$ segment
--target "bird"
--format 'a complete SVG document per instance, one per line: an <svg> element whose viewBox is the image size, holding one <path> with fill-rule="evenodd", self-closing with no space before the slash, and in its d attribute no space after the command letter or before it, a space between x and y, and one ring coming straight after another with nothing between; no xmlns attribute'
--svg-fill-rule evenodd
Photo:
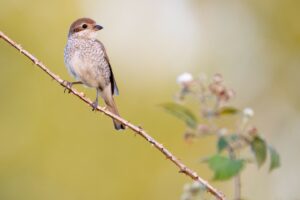
<svg viewBox="0 0 300 200"><path fill-rule="evenodd" d="M64 61L69 74L75 78L76 82L67 82L67 87L70 88L75 84L83 84L88 87L96 89L96 98L92 105L94 111L97 108L99 95L102 97L106 105L106 109L116 115L120 117L113 95L118 95L119 91L115 79L109 59L105 48L102 42L97 39L97 33L104 28L97 24L93 19L87 18L79 18L70 25L67 41L64 51ZM125 126L117 120L113 119L113 123L116 130L120 130L125 129Z"/></svg>

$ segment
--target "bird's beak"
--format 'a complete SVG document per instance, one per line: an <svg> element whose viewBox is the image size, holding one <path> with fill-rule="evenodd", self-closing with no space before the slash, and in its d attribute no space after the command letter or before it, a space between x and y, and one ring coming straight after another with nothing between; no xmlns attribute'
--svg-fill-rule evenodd
<svg viewBox="0 0 300 200"><path fill-rule="evenodd" d="M103 27L99 25L95 25L94 28L95 32L96 31L103 29Z"/></svg>

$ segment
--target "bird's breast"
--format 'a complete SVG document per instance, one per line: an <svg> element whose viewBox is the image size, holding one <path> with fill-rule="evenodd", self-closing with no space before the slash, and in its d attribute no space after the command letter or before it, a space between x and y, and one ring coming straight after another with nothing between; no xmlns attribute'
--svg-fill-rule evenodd
<svg viewBox="0 0 300 200"><path fill-rule="evenodd" d="M65 54L68 54L67 59L65 58L67 67L69 72L76 80L81 81L88 87L93 87L97 88L99 87L103 87L109 83L109 75L108 73L109 67L104 57L104 53L100 46L97 46L97 43L93 43L92 41L77 41L72 43L66 49Z"/></svg>

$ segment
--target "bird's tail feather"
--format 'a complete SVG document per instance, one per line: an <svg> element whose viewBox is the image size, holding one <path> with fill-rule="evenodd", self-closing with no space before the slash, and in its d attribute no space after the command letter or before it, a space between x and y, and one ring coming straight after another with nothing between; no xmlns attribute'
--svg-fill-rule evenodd
<svg viewBox="0 0 300 200"><path fill-rule="evenodd" d="M111 95L111 98L104 98L106 105L108 110L118 116L120 116L115 103L113 98ZM113 119L113 123L116 130L121 130L125 129L125 127L122 123L118 121Z"/></svg>
<svg viewBox="0 0 300 200"><path fill-rule="evenodd" d="M118 121L114 119L113 118L113 123L116 130L120 130L125 129L125 126L121 123ZM114 114L119 116L118 110L117 109L115 105L111 106L112 105L107 105L107 109L111 112L114 113Z"/></svg>

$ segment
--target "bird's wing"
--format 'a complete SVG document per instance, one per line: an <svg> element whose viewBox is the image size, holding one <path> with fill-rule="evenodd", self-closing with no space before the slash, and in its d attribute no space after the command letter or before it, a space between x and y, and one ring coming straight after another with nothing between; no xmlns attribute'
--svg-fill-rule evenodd
<svg viewBox="0 0 300 200"><path fill-rule="evenodd" d="M110 79L111 85L112 94L115 95L119 95L119 91L115 80L111 66L108 60L106 61L108 62L111 73Z"/></svg>
<svg viewBox="0 0 300 200"><path fill-rule="evenodd" d="M110 71L110 75L111 73L110 77L111 89L112 94L115 95L119 95L119 91L115 80L111 65L110 66L110 62L108 56L106 52L106 50L104 46L101 42L97 40L98 43L100 44L102 49L104 53L104 57L106 61L108 64Z"/></svg>

